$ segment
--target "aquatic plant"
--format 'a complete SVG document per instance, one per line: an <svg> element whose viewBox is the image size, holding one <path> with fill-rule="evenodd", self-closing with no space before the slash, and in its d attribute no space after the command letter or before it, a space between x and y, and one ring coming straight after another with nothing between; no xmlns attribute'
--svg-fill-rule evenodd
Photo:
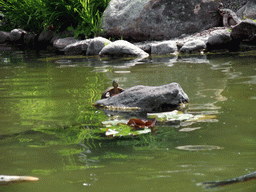
<svg viewBox="0 0 256 192"><path fill-rule="evenodd" d="M187 114L177 110L176 110L169 112L153 113L149 113L147 114L148 118L155 118L158 119L156 120L161 122L176 121L182 121L199 122L206 122L204 121L210 122L215 121L217 117L214 115L199 115Z"/></svg>
<svg viewBox="0 0 256 192"><path fill-rule="evenodd" d="M2 27L5 30L10 30L16 27L22 28L28 31L38 33L44 30L50 29L56 31L62 31L68 29L74 29L76 36L83 34L85 36L90 36L95 35L101 32L101 19L102 15L110 0L10 0L6 1L4 0L0 0L0 5L5 16L5 22L6 24L8 19L9 24Z"/></svg>

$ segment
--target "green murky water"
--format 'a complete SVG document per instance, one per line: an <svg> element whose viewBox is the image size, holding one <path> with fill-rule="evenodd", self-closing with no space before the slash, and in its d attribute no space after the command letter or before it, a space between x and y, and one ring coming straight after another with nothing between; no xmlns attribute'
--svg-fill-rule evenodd
<svg viewBox="0 0 256 192"><path fill-rule="evenodd" d="M142 61L136 60L101 60L96 57L68 57L19 52L1 52L0 58L0 174L9 175L27 175L39 177L37 182L14 184L0 187L0 191L35 191L39 192L52 191L70 192L75 191L130 191L167 191L189 192L207 191L197 184L206 181L212 181L228 179L256 171L256 108L256 53L245 53L214 55L177 58L167 57L153 58ZM150 85L161 85L173 82L178 82L190 98L188 113L217 115L217 119L205 122L188 123L184 122L174 124L156 125L157 136L149 134L135 138L109 139L93 132L102 126L100 122L108 119L105 113L92 107L92 103L99 99L103 90L110 86L113 79L117 79L121 88L128 88L137 84ZM256 181L247 182L215 189L213 191L256 191Z"/></svg>

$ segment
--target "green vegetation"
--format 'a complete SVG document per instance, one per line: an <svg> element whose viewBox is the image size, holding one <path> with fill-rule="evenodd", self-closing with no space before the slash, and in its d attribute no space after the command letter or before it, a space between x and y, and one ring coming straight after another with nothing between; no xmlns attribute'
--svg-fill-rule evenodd
<svg viewBox="0 0 256 192"><path fill-rule="evenodd" d="M5 16L5 22L10 21L8 25L3 26L3 30L8 31L12 30L14 27L18 27L28 31L38 33L44 30L51 29L57 32L59 31L63 31L67 29L74 29L76 37L83 35L86 37L95 36L101 32L101 19L102 15L110 0L7 0L0 0L0 5L3 12Z"/></svg>

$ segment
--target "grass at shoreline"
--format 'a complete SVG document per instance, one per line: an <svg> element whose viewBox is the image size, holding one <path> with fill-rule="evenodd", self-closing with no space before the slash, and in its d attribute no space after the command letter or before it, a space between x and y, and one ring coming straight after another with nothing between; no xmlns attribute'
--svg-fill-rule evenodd
<svg viewBox="0 0 256 192"><path fill-rule="evenodd" d="M37 34L44 30L51 29L57 32L59 31L63 31L67 29L74 29L76 37L83 36L87 37L91 37L100 33L101 31L101 19L102 15L108 4L110 0L0 0L0 5L1 9L5 16L4 24L1 30L9 31L15 28L21 28L27 31L37 33Z"/></svg>

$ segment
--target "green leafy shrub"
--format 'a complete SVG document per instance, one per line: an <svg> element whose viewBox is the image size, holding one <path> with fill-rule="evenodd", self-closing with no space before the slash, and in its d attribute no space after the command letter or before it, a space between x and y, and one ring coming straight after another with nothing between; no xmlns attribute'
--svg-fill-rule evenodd
<svg viewBox="0 0 256 192"><path fill-rule="evenodd" d="M7 0L0 0L0 5L3 12L6 18L10 21L9 25L2 26L4 30L10 30L15 27L19 27L28 31L38 33L42 31L50 28L56 31L63 31L67 29L74 29L77 37L82 34L85 36L90 36L95 35L101 32L101 23L100 23L102 15L110 0Z"/></svg>

